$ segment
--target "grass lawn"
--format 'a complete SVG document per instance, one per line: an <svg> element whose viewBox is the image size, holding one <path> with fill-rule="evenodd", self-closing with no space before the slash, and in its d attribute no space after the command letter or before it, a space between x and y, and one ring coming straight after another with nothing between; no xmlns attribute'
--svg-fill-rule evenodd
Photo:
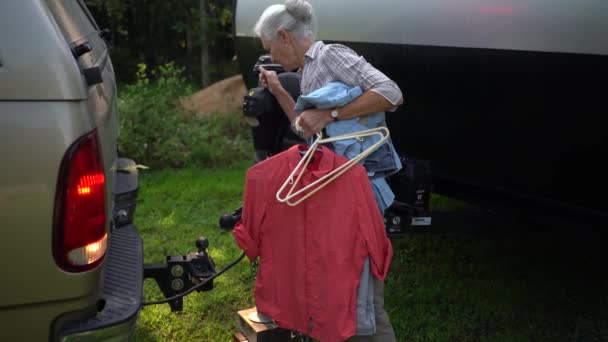
<svg viewBox="0 0 608 342"><path fill-rule="evenodd" d="M386 285L386 306L399 341L608 341L608 282L605 257L605 237L578 234L574 228L570 233L529 233L426 235L405 236L393 239L395 253ZM232 169L210 171L193 169L150 171L141 173L139 201L135 220L144 242L145 263L162 262L166 255L180 255L196 250L194 243L198 236L206 236L210 242L209 251L219 269L240 255L231 233L217 228L218 217L240 206L247 163ZM244 260L235 267L216 279L212 291L191 294L184 299L184 312L172 313L167 305L148 306L141 311L136 341L189 341L230 342L236 329L235 312L253 306L253 277L248 261ZM145 300L163 299L153 280L147 280L144 286ZM450 203L440 199L448 208Z"/></svg>

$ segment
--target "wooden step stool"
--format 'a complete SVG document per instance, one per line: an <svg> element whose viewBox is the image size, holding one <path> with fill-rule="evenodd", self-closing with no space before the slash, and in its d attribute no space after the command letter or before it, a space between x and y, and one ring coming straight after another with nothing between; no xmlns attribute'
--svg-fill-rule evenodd
<svg viewBox="0 0 608 342"><path fill-rule="evenodd" d="M236 332L234 335L234 339L233 342L248 342L247 338L240 332Z"/></svg>
<svg viewBox="0 0 608 342"><path fill-rule="evenodd" d="M240 332L235 333L234 338L234 342L287 342L291 341L291 335L290 331L279 328L275 323L267 323L265 324L252 322L248 317L249 314L256 311L256 307L239 311L238 310L237 321Z"/></svg>

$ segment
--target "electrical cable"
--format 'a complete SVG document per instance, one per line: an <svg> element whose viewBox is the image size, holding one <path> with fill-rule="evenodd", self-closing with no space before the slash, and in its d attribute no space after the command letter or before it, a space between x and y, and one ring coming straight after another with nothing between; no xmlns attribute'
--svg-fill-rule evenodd
<svg viewBox="0 0 608 342"><path fill-rule="evenodd" d="M142 307L144 306L162 304L168 303L175 300L183 297L187 295L201 287L217 277L226 271L234 266L244 258L245 254L244 251L239 257L223 268L218 272L214 275L206 279L202 282L194 286L188 290L171 297L161 300L154 301L148 302L143 302Z"/></svg>

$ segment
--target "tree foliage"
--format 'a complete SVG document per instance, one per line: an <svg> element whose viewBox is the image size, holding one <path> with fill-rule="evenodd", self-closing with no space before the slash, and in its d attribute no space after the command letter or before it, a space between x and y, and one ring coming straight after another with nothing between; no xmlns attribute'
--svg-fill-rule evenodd
<svg viewBox="0 0 608 342"><path fill-rule="evenodd" d="M232 61L234 54L232 27L233 0L204 0L208 17L201 21L200 0L183 0L177 1L155 0L84 0L102 29L107 28L111 30L113 38L112 58L120 83L130 83L136 80L132 76L136 74L138 64L144 64L153 69L172 61L185 68L187 77L194 83L199 84L201 79L201 47L207 42L209 55L209 68L208 73L212 82L236 73L236 66Z"/></svg>
<svg viewBox="0 0 608 342"><path fill-rule="evenodd" d="M250 159L251 136L249 126L242 120L235 120L235 113L224 113L220 115L197 116L187 111L179 105L179 99L192 93L191 85L183 76L184 68L169 63L150 70L145 64L139 64L136 79L133 83L124 86L121 92L118 105L120 114L120 134L119 149L122 154L154 169L165 168L198 167L202 168L227 167Z"/></svg>

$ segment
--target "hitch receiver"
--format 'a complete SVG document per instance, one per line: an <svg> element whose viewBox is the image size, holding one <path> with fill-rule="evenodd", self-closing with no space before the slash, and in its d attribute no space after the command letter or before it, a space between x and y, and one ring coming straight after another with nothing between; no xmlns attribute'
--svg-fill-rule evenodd
<svg viewBox="0 0 608 342"><path fill-rule="evenodd" d="M186 255L176 256L167 256L164 263L144 264L144 278L153 278L156 282L161 290L165 298L170 298L186 291L216 274L215 265L211 257L206 250L210 244L205 237L199 237L196 242L198 252L193 252ZM173 312L183 310L183 297L179 297L168 302ZM208 291L213 289L213 279L196 290L199 291Z"/></svg>

